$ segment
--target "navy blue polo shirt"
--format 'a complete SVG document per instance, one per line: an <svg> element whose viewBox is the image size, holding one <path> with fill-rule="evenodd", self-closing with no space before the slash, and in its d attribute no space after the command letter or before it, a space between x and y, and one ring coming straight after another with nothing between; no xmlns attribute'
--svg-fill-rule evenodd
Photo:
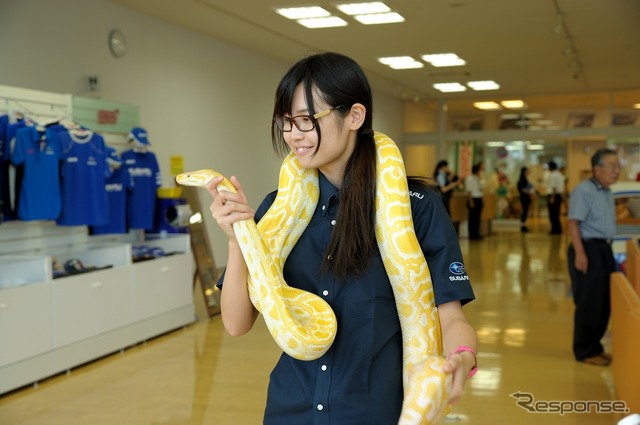
<svg viewBox="0 0 640 425"><path fill-rule="evenodd" d="M336 339L325 355L315 361L299 361L283 353L271 374L264 420L264 425L385 425L398 423L403 399L401 330L392 290L380 254L376 251L367 270L362 276L340 280L328 271L321 271L322 262L336 218L339 196L338 190L320 173L320 196L318 206L308 226L288 257L283 270L285 280L288 284L321 296L330 304L337 318L338 324ZM464 265L456 234L438 192L411 185L410 194L415 231L429 265L434 285L436 304L459 300L463 304L475 299ZM259 220L266 212L275 199L276 191L266 197L256 212L255 219Z"/></svg>

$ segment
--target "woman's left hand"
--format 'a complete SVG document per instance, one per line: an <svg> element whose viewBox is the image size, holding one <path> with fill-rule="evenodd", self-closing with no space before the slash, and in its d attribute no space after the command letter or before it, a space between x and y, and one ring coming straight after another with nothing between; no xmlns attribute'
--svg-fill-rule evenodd
<svg viewBox="0 0 640 425"><path fill-rule="evenodd" d="M443 367L444 371L452 374L452 383L451 390L448 402L451 404L458 402L462 396L465 382L466 383L469 370L474 366L468 367L467 364L473 365L475 361L472 354L468 352L461 352L459 353L453 353L449 354ZM465 358L470 356L470 359Z"/></svg>

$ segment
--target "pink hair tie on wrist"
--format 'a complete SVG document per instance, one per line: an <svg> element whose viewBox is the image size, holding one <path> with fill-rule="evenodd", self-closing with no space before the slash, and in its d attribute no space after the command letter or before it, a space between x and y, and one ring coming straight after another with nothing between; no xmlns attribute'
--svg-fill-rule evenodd
<svg viewBox="0 0 640 425"><path fill-rule="evenodd" d="M474 365L469 372L467 376L467 379L473 377L476 373L478 369L477 366L477 362L476 351L472 348L464 345L460 345L451 353L454 354L458 354L464 352L469 352L473 355L475 364Z"/></svg>

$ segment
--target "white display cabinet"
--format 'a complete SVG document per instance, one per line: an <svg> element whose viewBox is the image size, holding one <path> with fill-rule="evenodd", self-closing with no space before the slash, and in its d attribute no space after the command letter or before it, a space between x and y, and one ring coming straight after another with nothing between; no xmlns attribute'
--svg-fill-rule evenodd
<svg viewBox="0 0 640 425"><path fill-rule="evenodd" d="M29 285L0 289L0 367L47 352L52 349L52 330L50 326L42 325L52 323L51 285L47 283L36 283Z"/></svg>
<svg viewBox="0 0 640 425"><path fill-rule="evenodd" d="M135 320L144 324L143 333L160 333L189 317L193 317L194 312L193 301L193 261L191 253L189 234L152 235L148 234L143 242L134 245L132 251L136 252L144 251L141 246L155 253L154 248L160 248L164 254L152 259L134 263L133 268L134 284Z"/></svg>
<svg viewBox="0 0 640 425"><path fill-rule="evenodd" d="M86 228L56 226L49 223L9 223L0 225L0 394L34 382L186 325L196 320L193 302L193 261L188 234L172 235L145 235L134 233L115 237L91 237ZM164 255L137 263L132 257L132 248L141 245L162 249ZM79 270L59 270L70 260L83 265Z"/></svg>
<svg viewBox="0 0 640 425"><path fill-rule="evenodd" d="M56 279L53 284L54 326L54 347L60 347L131 324L134 320L133 295L133 282L132 269L128 267L118 267Z"/></svg>

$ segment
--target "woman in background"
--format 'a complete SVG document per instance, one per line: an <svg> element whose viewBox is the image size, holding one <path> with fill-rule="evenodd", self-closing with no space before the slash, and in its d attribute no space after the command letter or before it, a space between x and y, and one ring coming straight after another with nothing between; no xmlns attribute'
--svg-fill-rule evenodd
<svg viewBox="0 0 640 425"><path fill-rule="evenodd" d="M528 227L526 226L526 222L528 218L528 214L531 203L531 197L534 192L533 185L529 182L528 178L529 171L527 167L522 167L521 170L519 179L517 184L522 210L520 219L521 223L521 232L525 233L529 231Z"/></svg>
<svg viewBox="0 0 640 425"><path fill-rule="evenodd" d="M467 203L469 211L468 226L469 239L474 240L479 240L483 238L480 233L481 221L481 217L484 203L483 202L483 190L480 177L484 167L482 163L473 164L472 172L465 180L465 189L467 193Z"/></svg>
<svg viewBox="0 0 640 425"><path fill-rule="evenodd" d="M448 162L445 160L440 160L437 164L434 173L434 179L439 190L443 197L443 201L447 211L451 216L450 209L450 200L453 194L454 189L463 183L458 177L454 175L448 167Z"/></svg>

